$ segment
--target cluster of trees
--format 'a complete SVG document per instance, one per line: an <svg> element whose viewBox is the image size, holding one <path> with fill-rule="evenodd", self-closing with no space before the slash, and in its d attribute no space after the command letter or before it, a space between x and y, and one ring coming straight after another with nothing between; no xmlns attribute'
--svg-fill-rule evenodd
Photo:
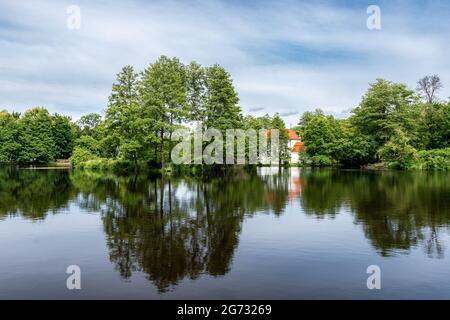
<svg viewBox="0 0 450 320"><path fill-rule="evenodd" d="M26 111L23 115L14 112L0 111L0 162L48 162L57 159L66 159L70 157L75 140L78 134L77 126L73 124L70 118L56 114L51 115L46 109L38 107Z"/></svg>
<svg viewBox="0 0 450 320"><path fill-rule="evenodd" d="M347 119L337 119L330 115L325 115L323 111L319 109L313 112L306 112L302 115L297 129L301 135L306 147L306 156L314 165L328 165L334 163L350 166L357 166L381 162L389 166L408 168L416 166L418 162L425 161L431 156L438 162L426 165L447 169L450 165L450 101L440 101L435 95L442 86L439 76L427 76L419 81L416 91L409 89L406 85L379 79L369 87L359 106L352 110L352 115Z"/></svg>
<svg viewBox="0 0 450 320"><path fill-rule="evenodd" d="M228 129L265 128L278 128L284 130L285 125L278 113L273 117L266 116L261 118L244 117L238 104L239 99L230 75L221 65L205 67L195 62L185 65L176 58L162 56L139 74L129 65L122 68L113 87L103 121L97 116L94 121L87 121L86 117L81 119L87 128L76 144L72 158L74 164L85 162L90 159L101 158L126 160L138 166L140 161L163 167L170 159L173 132L189 123L201 124L203 130L214 127L224 133ZM96 116L88 115L89 120ZM286 138L283 145L287 145ZM287 158L287 151L283 154Z"/></svg>
<svg viewBox="0 0 450 320"><path fill-rule="evenodd" d="M285 125L281 117L277 114L273 117L265 116L260 118L244 117L238 104L239 99L230 75L221 65L206 67L194 62L185 65L176 58L162 56L141 72L136 72L132 66L126 65L117 75L104 116L94 113L83 116L75 123L69 118L57 114L51 115L45 108L33 108L22 115L5 111L0 112L0 162L46 163L58 159L71 159L74 165L88 162L111 163L110 160L119 160L135 168L143 163L163 167L170 161L170 152L172 148L172 134L177 129L193 123L201 124L203 131L207 128L215 128L225 133L226 129L271 128L284 129ZM283 156L287 158L287 138L283 137Z"/></svg>
<svg viewBox="0 0 450 320"><path fill-rule="evenodd" d="M70 118L56 114L51 115L45 108L34 108L21 115L17 113L0 112L0 162L31 162L44 163L57 159L71 159L74 166L87 163L106 167L125 164L135 168L144 165L164 167L170 160L173 132L195 122L204 129L214 128L224 132L228 129L279 129L281 133L280 140L280 165L289 158L288 140L284 122L279 115L258 117L243 116L230 74L220 65L205 67L195 62L184 64L177 59L162 56L140 73L127 64L117 75L104 116L93 113L84 116L74 124ZM304 163L320 166L337 164L345 166L359 166L381 162L390 166L405 168L441 168L448 169L450 160L450 101L440 101L436 95L443 86L438 76L427 76L420 80L416 90L409 89L406 85L380 79L371 85L349 119L337 119L319 110L304 112L296 129L302 138L306 147L300 158Z"/></svg>

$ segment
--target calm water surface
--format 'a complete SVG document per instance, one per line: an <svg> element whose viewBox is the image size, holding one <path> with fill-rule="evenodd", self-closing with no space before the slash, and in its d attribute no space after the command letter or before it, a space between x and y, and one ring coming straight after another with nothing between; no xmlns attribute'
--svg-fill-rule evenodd
<svg viewBox="0 0 450 320"><path fill-rule="evenodd" d="M202 181L192 178L165 178L142 176L121 177L107 174L75 172L63 170L15 170L0 167L0 298L122 298L159 299L182 298L202 299L217 298L260 298L277 299L326 298L450 298L450 174L440 172L374 172L292 169L283 171L263 169L254 174L240 173L224 178ZM66 270L68 265L79 265L82 273L82 290L66 290ZM366 269L370 265L379 265L382 273L382 290L368 290Z"/></svg>

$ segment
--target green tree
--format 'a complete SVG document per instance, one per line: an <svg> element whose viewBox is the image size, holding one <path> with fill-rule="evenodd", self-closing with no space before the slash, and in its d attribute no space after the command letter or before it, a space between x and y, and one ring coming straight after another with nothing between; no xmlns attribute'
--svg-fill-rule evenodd
<svg viewBox="0 0 450 320"><path fill-rule="evenodd" d="M367 164L370 160L370 150L373 148L370 144L371 139L363 135L353 127L348 119L339 121L340 131L340 137L334 142L333 153L333 157L342 165L348 167L353 167Z"/></svg>
<svg viewBox="0 0 450 320"><path fill-rule="evenodd" d="M410 140L405 132L398 128L396 128L394 134L378 151L378 153L382 161L387 163L389 166L393 166L403 168L407 168L413 161L416 155L417 150L409 144Z"/></svg>
<svg viewBox="0 0 450 320"><path fill-rule="evenodd" d="M450 102L445 103L441 103L429 104L424 105L424 120L428 136L427 145L427 149L433 149L446 148L450 147Z"/></svg>
<svg viewBox="0 0 450 320"><path fill-rule="evenodd" d="M189 110L191 119L197 121L201 121L205 118L206 114L206 106L205 108L207 89L207 82L206 69L196 62L192 62L186 66L187 92L187 103Z"/></svg>
<svg viewBox="0 0 450 320"><path fill-rule="evenodd" d="M89 113L91 114L83 115L76 123L76 124L79 128L80 132L80 135L88 135L94 137L98 139L99 138L99 134L98 129L102 122L102 118L100 114L94 113Z"/></svg>
<svg viewBox="0 0 450 320"><path fill-rule="evenodd" d="M165 56L161 56L157 61L151 64L143 73L142 86L142 94L144 118L151 120L147 124L159 137L159 149L161 166L164 167L165 163L165 140L169 139L169 150L170 150L172 134L174 130L180 126L181 122L185 120L189 113L187 106L187 97L186 70L182 63L176 58L169 58ZM153 141L155 137L149 138Z"/></svg>
<svg viewBox="0 0 450 320"><path fill-rule="evenodd" d="M323 110L317 108L313 111L307 111L303 113L296 128L302 135L307 126L312 119L318 116L325 116Z"/></svg>
<svg viewBox="0 0 450 320"><path fill-rule="evenodd" d="M241 109L238 105L239 100L238 95L234 87L230 74L222 67L217 64L207 68L207 96L205 122L207 128L214 128L224 132L227 129L232 129L243 128Z"/></svg>
<svg viewBox="0 0 450 320"><path fill-rule="evenodd" d="M74 146L74 142L76 134L76 130L74 125L69 117L62 116L58 114L54 114L52 118L52 132L55 145L55 157L59 159L68 159L71 155Z"/></svg>
<svg viewBox="0 0 450 320"><path fill-rule="evenodd" d="M19 140L20 131L20 127L18 122L19 114L15 113L11 114L6 111L0 111L0 162L14 162L18 160L21 146Z"/></svg>
<svg viewBox="0 0 450 320"><path fill-rule="evenodd" d="M19 121L20 125L20 136L19 141L21 148L19 156L19 160L23 162L32 162L45 163L54 160L57 153L57 148L54 140L52 118L48 111L44 108L36 107L25 112Z"/></svg>
<svg viewBox="0 0 450 320"><path fill-rule="evenodd" d="M371 139L370 144L373 148L370 153L375 160L378 149L393 137L397 129L401 129L408 137L412 145L419 145L423 141L419 135L419 131L417 119L420 117L420 111L417 104L418 98L415 92L409 89L403 84L399 84L384 80L378 79L376 83L372 84L367 92L364 96L359 106L353 110L352 123L361 134Z"/></svg>
<svg viewBox="0 0 450 320"><path fill-rule="evenodd" d="M144 157L143 155L146 149L148 138L148 120L151 119L151 115L145 116L140 94L140 80L138 74L134 72L133 67L128 65L123 68L121 72L117 75L117 79L113 86L112 92L109 98L109 104L106 113L104 125L99 127L98 131L104 135L102 143L107 154L111 154L115 157L121 157L125 159L134 161L136 169L137 168L138 160Z"/></svg>
<svg viewBox="0 0 450 320"><path fill-rule="evenodd" d="M271 125L270 129L274 129L278 130L279 134L279 151L278 149L279 157L279 167L283 166L282 165L285 161L289 161L290 155L288 145L288 135L286 127L284 122L279 113L276 113L271 120Z"/></svg>
<svg viewBox="0 0 450 320"><path fill-rule="evenodd" d="M302 138L306 148L306 153L312 156L317 156L319 155L331 157L335 156L336 147L338 139L340 139L342 135L340 126L337 120L332 116L325 116L322 112L317 112L310 116L306 125L303 130Z"/></svg>

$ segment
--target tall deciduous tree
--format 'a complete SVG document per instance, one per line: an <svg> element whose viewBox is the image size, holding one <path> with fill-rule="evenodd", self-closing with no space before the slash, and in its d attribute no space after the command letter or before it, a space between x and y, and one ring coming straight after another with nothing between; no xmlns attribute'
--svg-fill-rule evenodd
<svg viewBox="0 0 450 320"><path fill-rule="evenodd" d="M142 86L142 97L144 105L144 112L147 118L153 120L151 125L159 134L160 156L161 166L164 167L165 163L165 151L164 147L165 139L169 139L169 146L171 139L172 133L189 114L186 101L187 95L186 74L186 70L182 63L176 58L169 58L165 56L161 56L158 60L149 66L143 73Z"/></svg>
<svg viewBox="0 0 450 320"><path fill-rule="evenodd" d="M202 66L196 62L192 62L186 66L187 94L187 103L189 110L190 118L195 121L203 121L206 115L206 107L205 107L207 91L207 80L206 69Z"/></svg>
<svg viewBox="0 0 450 320"><path fill-rule="evenodd" d="M72 152L74 146L74 142L76 135L76 128L72 122L70 117L63 116L58 114L54 114L52 118L52 129L53 137L55 144L55 155L57 159L68 159Z"/></svg>
<svg viewBox="0 0 450 320"><path fill-rule="evenodd" d="M117 74L117 78L112 88L112 92L109 98L109 102L105 117L105 124L103 130L107 133L103 143L106 149L114 156L122 155L126 158L130 157L137 163L138 154L144 146L142 144L143 138L139 131L141 131L139 126L142 113L139 103L139 82L138 75L134 70L132 66L128 65L122 68L121 72Z"/></svg>
<svg viewBox="0 0 450 320"><path fill-rule="evenodd" d="M279 155L279 167L281 167L282 163L285 161L289 161L289 157L290 155L288 145L288 135L285 124L279 113L276 113L271 120L271 125L270 129L274 129L278 130L279 134L279 147L278 151Z"/></svg>
<svg viewBox="0 0 450 320"><path fill-rule="evenodd" d="M236 129L242 127L242 118L241 109L238 105L239 100L238 95L234 87L230 74L222 67L216 64L211 67L207 68L207 95L205 121L207 128L214 128L224 132L227 129Z"/></svg>
<svg viewBox="0 0 450 320"><path fill-rule="evenodd" d="M419 131L417 119L420 115L420 111L417 102L418 102L416 93L412 90L408 89L404 84L393 83L389 81L378 79L376 83L372 84L367 92L364 96L359 106L353 110L352 123L359 132L372 140L371 144L373 148L370 153L374 156L379 148L385 144L395 133L395 129L400 129L406 134L413 145L419 145L422 141L420 136L418 135Z"/></svg>
<svg viewBox="0 0 450 320"><path fill-rule="evenodd" d="M98 129L101 124L102 120L102 118L100 114L94 113L89 113L91 114L83 115L76 123L76 124L79 128L80 132L80 135L88 135L98 139L99 138L99 134Z"/></svg>

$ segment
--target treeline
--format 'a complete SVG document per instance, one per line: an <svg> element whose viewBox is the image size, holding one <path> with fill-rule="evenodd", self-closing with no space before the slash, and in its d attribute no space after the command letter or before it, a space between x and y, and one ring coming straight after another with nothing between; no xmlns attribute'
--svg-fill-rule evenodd
<svg viewBox="0 0 450 320"><path fill-rule="evenodd" d="M27 111L23 115L14 112L0 111L0 162L21 162L26 163L31 162L40 163L44 163L58 159L66 159L71 156L75 140L79 133L79 128L73 123L69 117L56 114L51 115L46 109L38 107Z"/></svg>
<svg viewBox="0 0 450 320"><path fill-rule="evenodd" d="M379 79L369 87L358 107L352 110L352 115L347 119L341 120L325 114L321 109L311 112L305 112L302 116L297 128L306 146L302 161L318 166L327 166L335 164L354 167L377 163L382 167L412 168L419 169L450 169L450 101L440 101L436 95L442 84L438 76L427 76L419 81L416 91L409 89L406 85Z"/></svg>
<svg viewBox="0 0 450 320"><path fill-rule="evenodd" d="M274 116L266 115L262 117L244 116L240 107L238 95L229 73L220 65L205 67L195 62L184 64L177 59L162 56L141 72L136 72L132 66L126 66L118 73L103 116L94 113L83 116L76 123L67 117L50 113L43 108L34 108L22 114L0 111L0 162L45 163L58 159L71 159L72 165L94 169L109 168L125 169L147 167L164 167L170 163L170 152L173 146L172 135L176 129L197 124L203 128L214 128L224 132L228 129L278 129L283 133L280 138L280 165L290 159L285 124L277 112ZM319 109L303 114L296 129L301 137L305 147L300 156L300 164L315 166L329 166L333 165L356 167L379 163L384 167L428 169L450 169L450 102L438 100L437 94L442 85L438 76L421 78L415 91L405 85L380 79L370 86L359 105L348 119L337 119Z"/></svg>
<svg viewBox="0 0 450 320"><path fill-rule="evenodd" d="M73 166L98 168L123 167L163 167L170 162L170 152L172 148L172 134L176 129L185 127L193 123L199 123L203 129L214 128L223 132L227 129L235 129L253 127L285 129L285 125L278 113L271 117L267 115L262 118L244 117L238 104L239 99L230 75L221 65L206 67L194 62L185 65L176 58L162 56L141 72L136 72L132 66L127 65L117 74L104 116L94 113L83 116L78 122L72 123L69 118L49 114L45 109L36 108L26 112L21 117L18 113L10 114L5 111L1 113L0 128L2 146L0 150L0 162L46 162L61 158L71 158ZM287 160L287 138L282 135L283 155ZM60 128L63 122L66 127Z"/></svg>

